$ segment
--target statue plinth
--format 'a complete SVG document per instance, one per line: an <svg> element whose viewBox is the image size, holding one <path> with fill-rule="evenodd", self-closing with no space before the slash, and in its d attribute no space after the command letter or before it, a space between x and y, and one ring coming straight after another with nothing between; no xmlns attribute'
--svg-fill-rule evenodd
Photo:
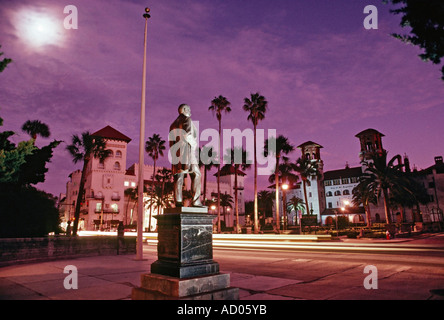
<svg viewBox="0 0 444 320"><path fill-rule="evenodd" d="M219 264L213 260L212 237L214 215L209 215L207 207L181 207L179 208L165 209L163 215L157 216L158 222L158 260L151 265L151 274L142 274L142 287L133 289L132 297L134 300L143 299L215 299L238 300L238 288L229 287L230 278L229 274L219 274Z"/></svg>
<svg viewBox="0 0 444 320"><path fill-rule="evenodd" d="M165 209L164 214L157 216L158 222L158 260L151 265L151 272L158 274L181 278L186 278L205 275L216 274L219 272L219 264L213 260L212 239L213 222L214 216L207 214L208 210L206 207L201 208L193 207L182 207L178 208Z"/></svg>

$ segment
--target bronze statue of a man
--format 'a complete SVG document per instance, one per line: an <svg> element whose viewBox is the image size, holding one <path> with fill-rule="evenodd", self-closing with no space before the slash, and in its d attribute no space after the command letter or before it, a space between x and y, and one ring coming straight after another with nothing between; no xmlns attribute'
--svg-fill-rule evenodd
<svg viewBox="0 0 444 320"><path fill-rule="evenodd" d="M196 154L198 149L197 139L198 133L191 119L191 108L186 104L181 104L178 109L179 115L171 125L169 135L170 153L172 165L172 172L174 176L174 191L176 208L183 206L183 199L182 192L185 175L189 173L191 180L192 202L192 207L204 207L200 201L201 185L201 175Z"/></svg>

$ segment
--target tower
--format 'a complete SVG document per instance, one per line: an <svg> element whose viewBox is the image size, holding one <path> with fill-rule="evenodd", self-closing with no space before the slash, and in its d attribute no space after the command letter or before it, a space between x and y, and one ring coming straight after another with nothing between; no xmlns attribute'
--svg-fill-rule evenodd
<svg viewBox="0 0 444 320"><path fill-rule="evenodd" d="M117 227L119 221L123 221L124 211L124 184L126 168L127 144L132 140L109 125L93 133L92 136L98 136L103 138L106 144L106 149L110 151L110 156L102 162L99 159L92 157L88 164L85 185L85 197L86 205L84 209L85 214L83 217L85 221L84 229L89 230L95 230L101 228L111 229Z"/></svg>
<svg viewBox="0 0 444 320"><path fill-rule="evenodd" d="M304 159L317 163L318 173L319 174L307 177L306 187L308 207L310 211L305 214L313 214L317 215L318 222L321 219L320 214L324 211L325 207L325 201L323 181L323 162L320 155L320 149L324 147L316 143L311 141L308 141L296 147L301 149L302 159Z"/></svg>
<svg viewBox="0 0 444 320"><path fill-rule="evenodd" d="M381 156L384 150L382 146L382 140L383 134L374 129L367 129L355 135L355 137L359 138L360 142L360 152L359 156L361 161L367 161L371 160L375 156Z"/></svg>

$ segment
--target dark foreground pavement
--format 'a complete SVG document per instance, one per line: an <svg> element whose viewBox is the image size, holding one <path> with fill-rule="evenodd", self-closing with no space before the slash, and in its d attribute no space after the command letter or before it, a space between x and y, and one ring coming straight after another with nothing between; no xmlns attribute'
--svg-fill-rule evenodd
<svg viewBox="0 0 444 320"><path fill-rule="evenodd" d="M438 300L444 297L431 290L444 290L444 256L440 254L402 254L396 255L373 252L361 253L293 251L236 250L228 248L214 250L214 259L219 262L221 271L231 275L231 286L239 288L240 300ZM140 274L149 272L150 266L157 258L156 245L146 245L144 247L144 261L135 261L135 255L104 256L70 259L9 266L0 268L0 300L130 300L132 288L140 286ZM444 249L444 232L417 239L402 239L399 243L419 246L425 248ZM72 273L64 272L66 267L74 266L78 273L78 288L65 289L65 279ZM376 288L367 290L364 286L365 279L372 273L364 273L364 268L370 264L376 267L377 273L373 273L377 280ZM339 244L368 244L372 241L347 240Z"/></svg>

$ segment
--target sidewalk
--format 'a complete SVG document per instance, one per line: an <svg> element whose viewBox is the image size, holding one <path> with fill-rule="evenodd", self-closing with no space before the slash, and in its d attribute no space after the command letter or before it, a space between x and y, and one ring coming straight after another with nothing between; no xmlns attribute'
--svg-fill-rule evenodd
<svg viewBox="0 0 444 320"><path fill-rule="evenodd" d="M0 300L131 300L131 288L140 286L140 275L149 272L150 266L157 258L156 246L145 246L144 261L136 261L134 255L103 256L80 258L10 266L0 268ZM240 300L251 300L338 299L360 299L360 294L370 294L362 291L362 270L363 262L358 261L353 263L337 261L326 262L315 259L291 258L251 258L243 265L239 265L238 257L230 257L229 250L218 255L222 256L221 272L231 273L231 286L240 288ZM427 273L421 274L423 269L413 270L412 268L384 266L380 269L380 277L402 292L402 298L423 299L430 299L429 289L444 288L444 272L437 270L431 278ZM65 266L76 266L78 273L78 289L65 289L64 282L69 273L64 273ZM429 287L419 290L401 290L409 271L416 272L408 277L418 277ZM444 232L416 239L402 239L403 242L423 244L431 243L444 245ZM392 289L386 295L381 295L379 299L387 299ZM348 239L354 242L369 242L365 240ZM343 283L346 276L348 287ZM348 285L348 283L356 283L359 285Z"/></svg>

